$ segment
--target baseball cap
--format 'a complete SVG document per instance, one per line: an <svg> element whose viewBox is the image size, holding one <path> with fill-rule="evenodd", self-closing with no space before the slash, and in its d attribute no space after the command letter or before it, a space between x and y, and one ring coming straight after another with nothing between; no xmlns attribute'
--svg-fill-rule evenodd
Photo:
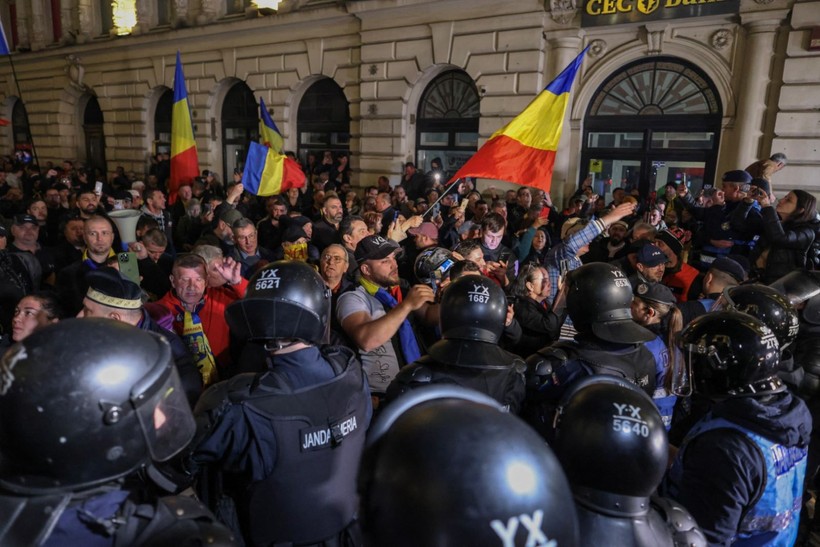
<svg viewBox="0 0 820 547"><path fill-rule="evenodd" d="M430 222L424 222L417 227L408 229L407 232L412 235L416 235L420 234L426 236L431 239L438 240L438 229L434 223Z"/></svg>
<svg viewBox="0 0 820 547"><path fill-rule="evenodd" d="M8 233L6 228L4 225L0 224L0 237L7 237Z"/></svg>
<svg viewBox="0 0 820 547"><path fill-rule="evenodd" d="M243 214L241 212L227 204L222 204L218 207L224 209L219 213L218 218L226 224L232 227L235 222L240 219L243 218Z"/></svg>
<svg viewBox="0 0 820 547"><path fill-rule="evenodd" d="M771 193L771 189L770 184L766 179L760 178L755 178L750 182L750 186L754 186L760 188L764 193L769 194Z"/></svg>
<svg viewBox="0 0 820 547"><path fill-rule="evenodd" d="M671 289L662 283L652 282L648 283L642 282L637 284L634 290L634 295L644 300L673 305L676 304L676 299Z"/></svg>
<svg viewBox="0 0 820 547"><path fill-rule="evenodd" d="M645 265L649 267L652 267L669 262L669 259L661 249L655 245L651 244L647 244L640 248L637 254L637 262Z"/></svg>
<svg viewBox="0 0 820 547"><path fill-rule="evenodd" d="M367 260L376 260L388 257L400 248L398 244L390 239L386 239L378 235L371 235L362 239L357 245L354 255L358 265Z"/></svg>
<svg viewBox="0 0 820 547"><path fill-rule="evenodd" d="M39 224L37 220L34 216L27 214L19 214L14 217L14 225L20 226L27 223L39 226Z"/></svg>

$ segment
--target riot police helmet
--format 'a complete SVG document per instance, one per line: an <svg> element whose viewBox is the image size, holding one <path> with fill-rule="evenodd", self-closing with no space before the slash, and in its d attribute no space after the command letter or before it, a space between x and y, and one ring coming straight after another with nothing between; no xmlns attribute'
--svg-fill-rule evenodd
<svg viewBox="0 0 820 547"><path fill-rule="evenodd" d="M568 273L565 283L568 283L566 303L568 314L578 332L592 332L596 337L605 341L617 343L637 343L649 341L657 336L632 320L631 305L633 296L631 284L621 269L612 264L595 262L584 265Z"/></svg>
<svg viewBox="0 0 820 547"><path fill-rule="evenodd" d="M507 312L506 296L502 288L488 277L481 275L468 275L459 278L447 286L443 291L440 304L440 327L443 339L450 340L454 339L480 341L494 344L498 342L503 331Z"/></svg>
<svg viewBox="0 0 820 547"><path fill-rule="evenodd" d="M660 414L651 398L634 384L615 376L595 375L580 380L571 385L560 401L556 414L556 437L553 447L571 485L577 502L593 511L612 515L631 516L646 514L649 508L648 500L660 482L665 472L668 457L667 434Z"/></svg>
<svg viewBox="0 0 820 547"><path fill-rule="evenodd" d="M773 288L760 284L749 284L726 288L716 304L715 311L726 310L732 310L746 313L762 321L766 326L770 328L777 338L782 351L796 339L799 327L799 321L797 311L785 295Z"/></svg>
<svg viewBox="0 0 820 547"><path fill-rule="evenodd" d="M786 296L799 312L803 321L813 325L820 325L820 272L803 269L792 271L769 285Z"/></svg>
<svg viewBox="0 0 820 547"><path fill-rule="evenodd" d="M195 431L195 422L175 367L170 346L161 336L111 319L68 319L43 328L9 349L0 362L0 487L8 491L29 495L74 492L104 484L173 457L191 441Z"/></svg>
<svg viewBox="0 0 820 547"><path fill-rule="evenodd" d="M371 428L359 473L360 514L366 545L392 545L397 547L425 545L577 545L579 540L577 516L569 486L557 460L543 440L520 419L502 411L497 403L486 395L457 386L436 385L410 391L387 406Z"/></svg>
<svg viewBox="0 0 820 547"><path fill-rule="evenodd" d="M709 397L722 398L781 392L786 388L776 375L780 362L780 350L776 335L762 321L745 313L733 311L711 312L695 319L680 333L679 346L684 356L680 361L686 368L683 374L688 375L696 392ZM675 376L682 374L675 370Z"/></svg>
<svg viewBox="0 0 820 547"><path fill-rule="evenodd" d="M230 304L225 311L225 317L231 332L249 341L295 340L319 345L324 341L330 317L331 293L318 273L305 262L283 260L271 263L261 269L250 279L246 296Z"/></svg>
<svg viewBox="0 0 820 547"><path fill-rule="evenodd" d="M439 247L434 247L421 251L414 262L414 273L419 282L425 284L432 286L446 278L451 267L455 264L455 260L451 251L445 248Z"/></svg>

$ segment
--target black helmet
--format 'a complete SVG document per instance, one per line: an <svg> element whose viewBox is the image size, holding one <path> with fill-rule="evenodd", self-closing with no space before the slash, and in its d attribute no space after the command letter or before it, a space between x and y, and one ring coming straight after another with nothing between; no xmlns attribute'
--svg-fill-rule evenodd
<svg viewBox="0 0 820 547"><path fill-rule="evenodd" d="M154 461L166 461L189 444L195 430L194 419L172 359L171 346L160 336L111 319L70 319L41 329L9 349L0 362L0 487L23 494L41 494L74 491L105 483L124 476Z"/></svg>
<svg viewBox="0 0 820 547"><path fill-rule="evenodd" d="M595 375L575 382L563 396L556 414L556 439L553 446L571 485L577 502L596 512L634 516L646 514L649 508L648 499L663 478L668 458L667 435L663 421L652 399L638 387L627 381L613 376Z"/></svg>
<svg viewBox="0 0 820 547"><path fill-rule="evenodd" d="M417 257L414 263L414 272L416 277L420 283L431 285L445 278L449 270L455 263L452 252L445 248L437 247L422 250Z"/></svg>
<svg viewBox="0 0 820 547"><path fill-rule="evenodd" d="M591 330L594 335L605 341L623 343L638 343L652 340L657 336L632 320L631 305L633 296L631 284L621 269L612 264L596 262L584 265L568 273L567 311L576 329L580 332Z"/></svg>
<svg viewBox="0 0 820 547"><path fill-rule="evenodd" d="M569 487L558 462L543 440L521 420L500 410L499 404L484 394L456 386L437 385L414 390L388 405L370 430L359 474L362 525L367 545L417 546L422 545L547 545L552 539L559 545L577 545L579 540L577 517ZM542 541L528 542L531 537Z"/></svg>
<svg viewBox="0 0 820 547"><path fill-rule="evenodd" d="M747 314L733 311L708 313L693 320L681 333L679 345L683 352L683 363L692 377L695 391L703 395L720 397L779 392L786 388L776 376L780 360L780 351L776 336L763 322Z"/></svg>
<svg viewBox="0 0 820 547"><path fill-rule="evenodd" d="M761 284L749 284L726 288L719 300L716 310L725 309L746 313L762 321L777 337L781 351L796 339L799 328L799 323L797 311L783 294L772 288Z"/></svg>
<svg viewBox="0 0 820 547"><path fill-rule="evenodd" d="M787 274L769 285L784 294L795 307L799 310L803 320L814 325L820 325L820 271L797 270Z"/></svg>
<svg viewBox="0 0 820 547"><path fill-rule="evenodd" d="M498 342L503 331L507 311L506 296L499 285L487 277L476 275L469 275L461 277L446 287L442 294L440 305L440 326L442 338L480 341L494 344Z"/></svg>
<svg viewBox="0 0 820 547"><path fill-rule="evenodd" d="M330 317L331 293L318 273L306 263L295 261L277 261L262 268L250 280L245 298L235 301L226 308L225 317L231 332L245 339L261 341L291 339L317 344L322 344Z"/></svg>

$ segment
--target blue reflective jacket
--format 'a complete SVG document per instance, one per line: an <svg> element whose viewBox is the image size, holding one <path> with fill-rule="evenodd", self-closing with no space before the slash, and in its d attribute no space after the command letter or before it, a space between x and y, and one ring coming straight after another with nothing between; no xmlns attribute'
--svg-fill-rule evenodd
<svg viewBox="0 0 820 547"><path fill-rule="evenodd" d="M791 547L797 537L799 517L802 501L803 483L806 471L807 449L799 446L787 447L772 441L731 421L708 414L705 418L696 424L686 437L676 460L669 472L670 478L673 482L679 481L682 474L682 465L687 445L695 437L708 431L720 429L730 429L740 432L756 446L766 465L766 479L764 488L744 514L739 524L737 533L732 540L732 544L755 546L759 545Z"/></svg>
<svg viewBox="0 0 820 547"><path fill-rule="evenodd" d="M659 411L667 432L670 429L675 405L677 400L676 396L671 394L665 387L666 376L669 368L669 353L668 348L661 335L643 345L652 353L655 360L656 382L656 387L652 397Z"/></svg>

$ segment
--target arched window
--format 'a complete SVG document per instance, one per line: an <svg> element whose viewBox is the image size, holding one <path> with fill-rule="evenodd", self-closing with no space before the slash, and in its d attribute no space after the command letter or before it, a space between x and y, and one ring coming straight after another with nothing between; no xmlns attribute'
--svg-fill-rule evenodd
<svg viewBox="0 0 820 547"><path fill-rule="evenodd" d="M704 183L711 183L714 177L720 132L721 106L715 86L701 70L682 59L663 57L650 60L642 59L621 68L601 85L590 103L584 123L584 144L582 154L581 179L592 176L596 192L603 195L621 186L629 191L637 188L645 198L654 190L662 194L667 183L686 183L692 192L697 193Z"/></svg>
<svg viewBox="0 0 820 547"><path fill-rule="evenodd" d="M258 130L259 118L257 101L249 87L243 82L237 82L228 92L224 100L222 109L223 176L225 181L232 180L233 169L243 169L250 141L258 139Z"/></svg>
<svg viewBox="0 0 820 547"><path fill-rule="evenodd" d="M349 153L350 125L349 104L342 90L336 82L328 77L315 82L306 92L299 105L297 116L298 149L297 155L305 165L308 153L315 153L321 161L322 151L329 150L334 153L334 157L341 152Z"/></svg>
<svg viewBox="0 0 820 547"><path fill-rule="evenodd" d="M105 153L105 139L103 129L104 120L102 111L96 98L92 96L89 98L84 110L83 121L83 127L85 139L86 153L86 161L88 168L97 169L103 174L107 173Z"/></svg>
<svg viewBox="0 0 820 547"><path fill-rule="evenodd" d="M154 154L163 153L170 153L173 101L173 90L167 89L161 96L157 103L154 118Z"/></svg>
<svg viewBox="0 0 820 547"><path fill-rule="evenodd" d="M23 102L19 99L15 101L12 111L12 130L15 150L20 151L27 151L31 153L32 149L29 122L26 109Z"/></svg>
<svg viewBox="0 0 820 547"><path fill-rule="evenodd" d="M468 160L477 149L480 112L480 98L472 78L462 70L451 70L443 73L434 79L425 90L418 107L416 146L417 155L416 162L418 170L427 171L431 170L431 161L437 158L442 161L442 168L447 176L452 175Z"/></svg>

